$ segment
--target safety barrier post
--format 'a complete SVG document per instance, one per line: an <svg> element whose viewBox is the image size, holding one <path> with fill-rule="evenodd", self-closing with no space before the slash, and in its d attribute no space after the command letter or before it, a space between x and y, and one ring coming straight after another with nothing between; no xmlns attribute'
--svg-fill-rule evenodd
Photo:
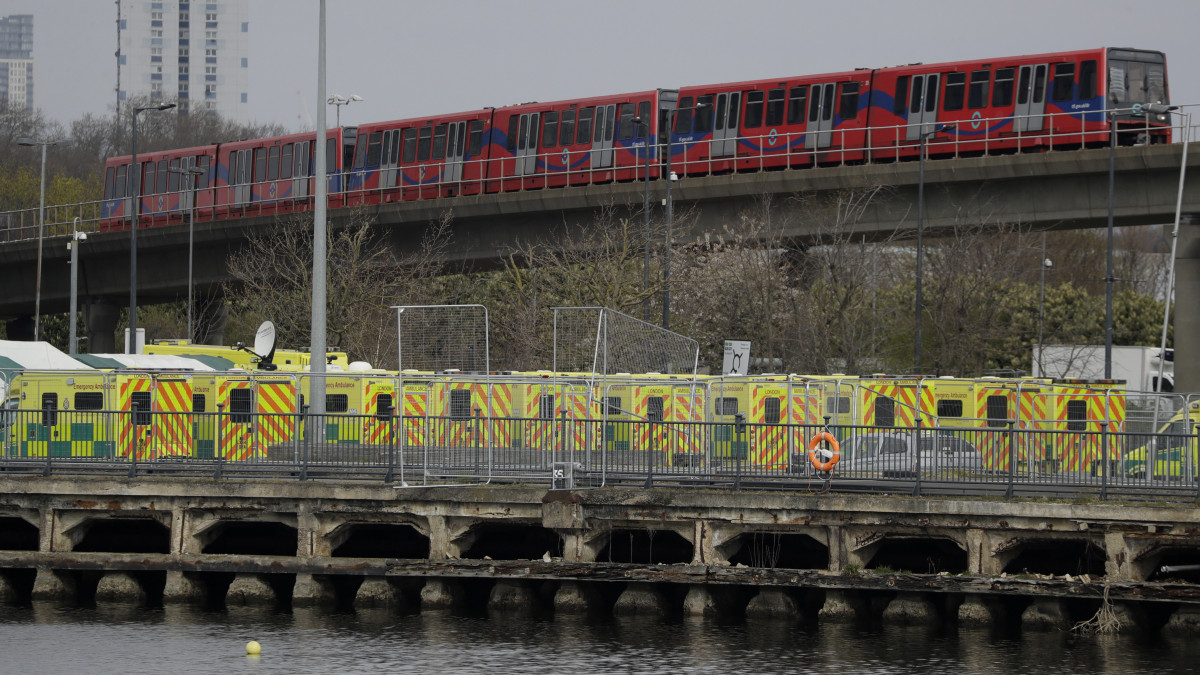
<svg viewBox="0 0 1200 675"><path fill-rule="evenodd" d="M1189 461L1192 463L1192 469L1193 476L1192 480L1196 483L1197 488L1196 493L1196 498L1200 501L1200 477L1197 473L1196 459L1193 452L1190 451L1186 453ZM1192 447L1200 447L1200 422L1196 426L1196 436L1192 443ZM1152 465L1148 464L1148 468L1147 475L1150 476L1149 469ZM1184 408L1186 411L1188 408Z"/></svg>
<svg viewBox="0 0 1200 675"><path fill-rule="evenodd" d="M922 452L921 439L922 441L922 426L923 420L918 408L916 419L915 450L916 456L914 486L912 496L916 497L920 496L921 486L922 464L921 460Z"/></svg>
<svg viewBox="0 0 1200 675"><path fill-rule="evenodd" d="M223 410L225 403L217 403L217 412L215 422L214 445L214 459L215 465L214 478L219 480L222 476L223 459L222 448L222 426L221 419Z"/></svg>
<svg viewBox="0 0 1200 675"><path fill-rule="evenodd" d="M473 431L472 438L474 471L476 476L479 476L480 466L480 432L481 416L482 412L480 408L474 408L474 418L472 421Z"/></svg>
<svg viewBox="0 0 1200 675"><path fill-rule="evenodd" d="M135 402L131 402L130 425L132 442L130 455L131 460L128 477L133 479L136 475L137 467L137 456L139 448L139 435L137 425L137 416L139 409L139 405ZM49 465L49 458L50 454L48 445L47 450L47 462Z"/></svg>
<svg viewBox="0 0 1200 675"><path fill-rule="evenodd" d="M647 459L647 472L644 487L648 489L652 487L653 481L653 458L654 454L653 447L653 427L650 427L649 432L645 436L648 441L648 446L644 448ZM644 419L639 422L635 422L635 424L639 423L645 425L650 425L649 419ZM631 434L631 439L639 437Z"/></svg>
<svg viewBox="0 0 1200 675"><path fill-rule="evenodd" d="M740 490L741 485L742 463L743 455L749 453L749 448L746 444L746 417L744 412L739 412L735 414L735 428L737 440L737 444L734 449L735 463L735 475L734 490ZM740 447L745 447L745 452L738 451Z"/></svg>
<svg viewBox="0 0 1200 675"><path fill-rule="evenodd" d="M323 438L324 432L324 428L323 424L313 424L314 420L310 420L306 425L306 431L300 459L300 467L299 480L303 481L307 480L308 466L314 428L319 430ZM310 407L309 403L299 406L302 414L307 418Z"/></svg>
<svg viewBox="0 0 1200 675"><path fill-rule="evenodd" d="M43 477L50 477L52 470L52 456L51 449L52 443L51 438L52 434L47 432L45 444L45 465L43 469ZM47 405L43 411L43 421L49 421L51 415L58 414L51 411L54 410Z"/></svg>
<svg viewBox="0 0 1200 675"><path fill-rule="evenodd" d="M1109 454L1108 450L1109 440L1107 431L1109 422L1106 420L1100 422L1101 432L1101 462L1100 466L1101 478L1101 488L1100 499L1103 500L1107 499L1108 474L1110 470L1108 458Z"/></svg>
<svg viewBox="0 0 1200 675"><path fill-rule="evenodd" d="M388 449L387 470L384 479L384 483L392 483L394 479L394 458L396 427L396 408L393 407L390 418L387 420Z"/></svg>
<svg viewBox="0 0 1200 675"><path fill-rule="evenodd" d="M1012 498L1014 495L1014 488L1016 461L1015 444L1015 420L1007 420L1008 429L1007 433L1008 443L1008 460L1007 483L1005 498Z"/></svg>

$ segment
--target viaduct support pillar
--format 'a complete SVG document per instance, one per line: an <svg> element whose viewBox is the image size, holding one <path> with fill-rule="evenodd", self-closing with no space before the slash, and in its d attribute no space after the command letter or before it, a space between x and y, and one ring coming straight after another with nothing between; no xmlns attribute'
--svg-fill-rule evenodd
<svg viewBox="0 0 1200 675"><path fill-rule="evenodd" d="M115 337L120 311L120 307L108 299L94 298L84 305L84 321L87 337L86 352L91 353L117 353Z"/></svg>
<svg viewBox="0 0 1200 675"><path fill-rule="evenodd" d="M1175 375L1175 391L1191 392L1200 390L1200 350L1186 348L1193 343L1192 337L1200 335L1200 218L1196 215L1184 215L1181 220L1175 263L1176 286L1174 310L1174 326L1175 344L1183 344L1185 348L1176 350L1174 363Z"/></svg>

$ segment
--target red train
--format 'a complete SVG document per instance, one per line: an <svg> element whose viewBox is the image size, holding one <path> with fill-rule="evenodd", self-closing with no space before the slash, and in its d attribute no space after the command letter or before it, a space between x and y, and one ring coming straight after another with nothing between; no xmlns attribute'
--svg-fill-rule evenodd
<svg viewBox="0 0 1200 675"><path fill-rule="evenodd" d="M960 156L1105 146L1115 131L1121 144L1171 142L1169 116L1141 112L1141 105L1169 103L1165 56L1162 52L1119 48L1088 50L940 64L921 64L820 75L684 87L546 103L535 103L333 129L326 132L330 207L576 186L661 177L669 160L672 171L689 176L916 159L923 139L931 156ZM141 226L178 223L193 203L197 221L310 209L313 195L312 132L138 155L140 171L132 171L128 155L107 160L101 231L128 229L136 176L141 175ZM191 196L184 172L189 167L201 168Z"/></svg>

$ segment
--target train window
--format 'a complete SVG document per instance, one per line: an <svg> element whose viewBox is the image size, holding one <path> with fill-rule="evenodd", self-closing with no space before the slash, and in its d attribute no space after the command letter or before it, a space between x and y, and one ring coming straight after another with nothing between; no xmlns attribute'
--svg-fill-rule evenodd
<svg viewBox="0 0 1200 675"><path fill-rule="evenodd" d="M153 193L155 189L155 162L146 162L141 164L141 171L142 181L140 189L140 194L144 195Z"/></svg>
<svg viewBox="0 0 1200 675"><path fill-rule="evenodd" d="M1075 63L1060 63L1054 65L1054 73L1052 83L1051 97L1053 101L1058 102L1068 101L1074 99L1075 69Z"/></svg>
<svg viewBox="0 0 1200 675"><path fill-rule="evenodd" d="M455 123L454 127L457 129L457 135L454 143L452 149L455 156L460 158L464 156L466 140L466 121ZM392 156L394 161L397 156L396 151L396 144L398 137L398 132L394 138Z"/></svg>
<svg viewBox="0 0 1200 675"><path fill-rule="evenodd" d="M543 114L542 119L543 130L542 130L543 148L552 148L557 144L558 138L558 119L559 113L554 111L548 111Z"/></svg>
<svg viewBox="0 0 1200 675"><path fill-rule="evenodd" d="M729 94L729 104L728 108L729 114L729 119L727 125L722 128L736 130L738 127L741 108L741 100L742 96L740 92L734 92Z"/></svg>
<svg viewBox="0 0 1200 675"><path fill-rule="evenodd" d="M432 136L432 126L426 125L419 129L417 161L422 162L428 161L430 157L431 142ZM511 143L515 143L516 137L513 133Z"/></svg>
<svg viewBox="0 0 1200 675"><path fill-rule="evenodd" d="M276 180L279 176L279 169L280 147L276 145L271 147L269 150L268 159L267 180Z"/></svg>
<svg viewBox="0 0 1200 675"><path fill-rule="evenodd" d="M652 422L661 422L664 418L664 399L660 396L652 396L647 398L647 413L646 420Z"/></svg>
<svg viewBox="0 0 1200 675"><path fill-rule="evenodd" d="M1033 103L1041 103L1044 99L1046 87L1046 65L1038 65L1035 68L1034 82L1033 99Z"/></svg>
<svg viewBox="0 0 1200 675"><path fill-rule="evenodd" d="M922 108L922 98L923 90L920 82L915 82L910 94L910 101L909 108L910 112L920 112ZM924 79L933 79L927 77Z"/></svg>
<svg viewBox="0 0 1200 675"><path fill-rule="evenodd" d="M963 401L959 400L938 400L936 405L937 417L963 417Z"/></svg>
<svg viewBox="0 0 1200 675"><path fill-rule="evenodd" d="M115 198L123 198L126 193L125 189L127 184L127 166L121 166L116 169L112 195Z"/></svg>
<svg viewBox="0 0 1200 675"><path fill-rule="evenodd" d="M348 398L348 394L326 394L326 413L345 413L349 411Z"/></svg>
<svg viewBox="0 0 1200 675"><path fill-rule="evenodd" d="M762 126L764 101L765 93L762 91L754 90L746 93L745 100L745 105L744 128L749 129L758 128ZM724 111L717 111L719 116Z"/></svg>
<svg viewBox="0 0 1200 675"><path fill-rule="evenodd" d="M209 176L210 160L209 156L205 155L199 157L195 165L203 171L196 176L195 188L200 189L207 188L209 183Z"/></svg>
<svg viewBox="0 0 1200 675"><path fill-rule="evenodd" d="M168 192L168 178L169 172L167 171L168 163L166 160L160 160L157 164L157 169L158 173L157 178L157 189L154 191L159 194L163 194Z"/></svg>
<svg viewBox="0 0 1200 675"><path fill-rule="evenodd" d="M260 183L266 180L266 171L267 153L265 148L256 148L254 151L254 168L253 183Z"/></svg>
<svg viewBox="0 0 1200 675"><path fill-rule="evenodd" d="M622 415L622 397L610 397L612 396L602 398L602 406L605 410L607 415Z"/></svg>
<svg viewBox="0 0 1200 675"><path fill-rule="evenodd" d="M134 414L134 424L138 426L147 426L151 424L152 416L152 394L148 391L131 392L131 410Z"/></svg>
<svg viewBox="0 0 1200 675"><path fill-rule="evenodd" d="M380 166L381 159L382 133L378 131L370 133L367 143L367 150L364 163L360 165L356 156L356 169L367 168L376 168ZM359 148L363 144L360 139Z"/></svg>
<svg viewBox="0 0 1200 675"><path fill-rule="evenodd" d="M180 175L178 171L180 167L180 160L178 158L170 160L168 174L168 181L167 190L170 192L178 192L180 189Z"/></svg>
<svg viewBox="0 0 1200 675"><path fill-rule="evenodd" d="M679 107L675 115L673 133L690 133L692 129L693 105L693 97L684 97L678 103Z"/></svg>
<svg viewBox="0 0 1200 675"><path fill-rule="evenodd" d="M194 393L192 396L192 412L197 413L205 412L206 398L205 394L198 394Z"/></svg>
<svg viewBox="0 0 1200 675"><path fill-rule="evenodd" d="M94 411L103 409L103 392L80 392L74 394L74 408L78 411L89 410Z"/></svg>
<svg viewBox="0 0 1200 675"><path fill-rule="evenodd" d="M230 415L229 423L240 424L248 424L252 422L253 400L253 393L250 389L244 388L237 388L229 391L229 400L228 411Z"/></svg>
<svg viewBox="0 0 1200 675"><path fill-rule="evenodd" d="M1078 97L1082 100L1093 98L1097 96L1098 87L1097 80L1097 60L1086 60L1081 63L1080 68Z"/></svg>
<svg viewBox="0 0 1200 675"><path fill-rule="evenodd" d="M904 115L907 111L906 104L908 97L909 76L906 75L897 77L893 106L893 113L896 115Z"/></svg>
<svg viewBox="0 0 1200 675"><path fill-rule="evenodd" d="M857 117L859 105L859 83L845 83L841 85L841 96L839 104L839 117L843 120L850 120Z"/></svg>
<svg viewBox="0 0 1200 675"><path fill-rule="evenodd" d="M592 122L595 108L589 107L580 111L579 115L577 131L576 143L581 144L588 144L590 140L592 128Z"/></svg>
<svg viewBox="0 0 1200 675"><path fill-rule="evenodd" d="M635 129L635 125L632 121L634 114L635 106L631 103L624 103L619 105L619 140L623 140L628 141L634 137Z"/></svg>
<svg viewBox="0 0 1200 675"><path fill-rule="evenodd" d="M823 101L821 118L824 122L831 120L833 116L833 103L835 91L835 85L832 83L824 85L823 96Z"/></svg>
<svg viewBox="0 0 1200 675"><path fill-rule="evenodd" d="M594 124L593 141L595 143L599 143L604 137L604 128L607 115L607 106L597 106Z"/></svg>
<svg viewBox="0 0 1200 675"><path fill-rule="evenodd" d="M1087 403L1083 400L1069 400L1066 404L1066 417L1067 421L1066 428L1067 431L1086 431L1087 427Z"/></svg>
<svg viewBox="0 0 1200 675"><path fill-rule="evenodd" d="M726 129L727 106L727 94L719 94L717 97L716 114L715 119L716 129L721 130Z"/></svg>
<svg viewBox="0 0 1200 675"><path fill-rule="evenodd" d="M943 103L944 110L949 111L955 111L962 110L964 105L966 82L966 74L961 72L952 72L945 75L945 89Z"/></svg>
<svg viewBox="0 0 1200 675"><path fill-rule="evenodd" d="M652 122L650 108L650 101L643 101L638 104L638 117L646 123L646 130L648 131ZM643 137L647 134L642 134L640 131L636 134L640 137Z"/></svg>
<svg viewBox="0 0 1200 675"><path fill-rule="evenodd" d="M850 412L850 398L845 396L831 397L826 398L826 411L832 414L846 414Z"/></svg>
<svg viewBox="0 0 1200 675"><path fill-rule="evenodd" d="M807 93L807 86L795 86L790 89L788 106L787 111L787 122L789 125L794 124L803 124L805 120L805 113Z"/></svg>
<svg viewBox="0 0 1200 675"><path fill-rule="evenodd" d="M1017 100L1018 104L1027 104L1029 101L1029 86L1031 75L1030 68L1022 68L1018 85Z"/></svg>
<svg viewBox="0 0 1200 675"><path fill-rule="evenodd" d="M972 71L968 93L968 100L967 104L969 109L982 109L988 107L988 92L990 81L990 70L986 69Z"/></svg>
<svg viewBox="0 0 1200 675"><path fill-rule="evenodd" d="M560 125L559 140L559 145L565 146L572 145L574 142L576 109L572 109L563 111Z"/></svg>
<svg viewBox="0 0 1200 675"><path fill-rule="evenodd" d="M609 105L605 107L604 137L602 138L606 141L610 141L614 139L615 131L616 118L614 105Z"/></svg>
<svg viewBox="0 0 1200 675"><path fill-rule="evenodd" d="M995 107L1006 107L1013 104L1013 88L1014 68L1001 68L996 70L995 79L993 87L992 105Z"/></svg>
<svg viewBox="0 0 1200 675"><path fill-rule="evenodd" d="M42 421L42 425L49 427L56 426L57 420L58 396L54 393L43 393L41 399Z"/></svg>
<svg viewBox="0 0 1200 675"><path fill-rule="evenodd" d="M432 160L436 161L444 159L446 150L447 130L447 124L442 123L435 126L434 131L432 153Z"/></svg>
<svg viewBox="0 0 1200 675"><path fill-rule="evenodd" d="M875 426L886 427L891 427L895 426L895 400L886 396L877 396L875 403Z"/></svg>
<svg viewBox="0 0 1200 675"><path fill-rule="evenodd" d="M109 199L113 197L113 191L114 171L113 167L106 168L104 190L103 194L105 199Z"/></svg>
<svg viewBox="0 0 1200 675"><path fill-rule="evenodd" d="M765 118L765 124L770 127L778 126L783 124L785 105L785 90L782 88L773 89L768 92L767 104Z"/></svg>
<svg viewBox="0 0 1200 675"><path fill-rule="evenodd" d="M402 153L402 159L403 163L408 164L414 163L416 159L417 149L417 130L414 128L407 128L403 130Z"/></svg>
<svg viewBox="0 0 1200 675"><path fill-rule="evenodd" d="M302 151L297 154L297 169L295 173L298 176L306 177L310 175L311 159L311 151L312 141L306 141L302 143Z"/></svg>
<svg viewBox="0 0 1200 675"><path fill-rule="evenodd" d="M925 112L932 112L936 111L937 97L938 78L934 76L927 76L926 81L925 108Z"/></svg>
<svg viewBox="0 0 1200 675"><path fill-rule="evenodd" d="M470 156L477 156L481 153L484 124L483 120L473 120L469 122L467 154Z"/></svg>
<svg viewBox="0 0 1200 675"><path fill-rule="evenodd" d="M713 95L705 95L698 97L696 105L699 107L695 110L693 130L697 133L710 133L713 129Z"/></svg>
<svg viewBox="0 0 1200 675"><path fill-rule="evenodd" d="M716 400L716 414L721 415L728 416L737 414L739 407L739 403L737 397L721 397Z"/></svg>
<svg viewBox="0 0 1200 675"><path fill-rule="evenodd" d="M542 394L539 399L539 410L538 417L541 419L555 419L555 402L553 394Z"/></svg>
<svg viewBox="0 0 1200 675"><path fill-rule="evenodd" d="M1008 397L1004 395L992 395L987 397L986 402L987 427L1003 427L1007 425L1008 421Z"/></svg>
<svg viewBox="0 0 1200 675"><path fill-rule="evenodd" d="M468 419L472 416L470 407L471 401L471 392L468 390L450 390L450 417L456 419Z"/></svg>
<svg viewBox="0 0 1200 675"><path fill-rule="evenodd" d="M779 424L782 420L781 398L771 397L764 400L764 422L768 424Z"/></svg>
<svg viewBox="0 0 1200 675"><path fill-rule="evenodd" d="M378 417L390 417L393 413L393 398L391 394L379 394L376 399L376 406L375 415Z"/></svg>
<svg viewBox="0 0 1200 675"><path fill-rule="evenodd" d="M289 143L282 146L280 166L280 179L289 179L292 177L294 144Z"/></svg>

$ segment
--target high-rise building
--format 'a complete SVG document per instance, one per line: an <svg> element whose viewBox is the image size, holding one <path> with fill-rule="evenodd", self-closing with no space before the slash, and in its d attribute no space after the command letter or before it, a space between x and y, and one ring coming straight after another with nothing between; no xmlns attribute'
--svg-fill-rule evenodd
<svg viewBox="0 0 1200 675"><path fill-rule="evenodd" d="M33 15L14 15L0 18L0 100L6 101L9 107L17 107L32 110L34 89L33 32Z"/></svg>
<svg viewBox="0 0 1200 675"><path fill-rule="evenodd" d="M246 121L248 106L248 45L249 39L248 0L171 1L119 0L119 100L148 95L153 100L176 101L182 114L213 111L232 121Z"/></svg>

